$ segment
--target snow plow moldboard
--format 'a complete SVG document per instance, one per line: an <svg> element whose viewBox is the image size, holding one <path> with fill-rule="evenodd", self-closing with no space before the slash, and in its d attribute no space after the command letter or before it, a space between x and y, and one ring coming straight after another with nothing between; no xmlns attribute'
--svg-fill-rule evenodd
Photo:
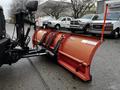
<svg viewBox="0 0 120 90"><path fill-rule="evenodd" d="M97 49L101 44L101 42L100 40L93 37L86 36L73 34L61 32L55 31L48 29L49 30L44 30L40 29L35 32L33 36L33 46L40 46L47 50L48 51L52 52L57 58L57 62L71 72L77 76L84 81L90 81L91 79L90 68L93 57Z"/></svg>

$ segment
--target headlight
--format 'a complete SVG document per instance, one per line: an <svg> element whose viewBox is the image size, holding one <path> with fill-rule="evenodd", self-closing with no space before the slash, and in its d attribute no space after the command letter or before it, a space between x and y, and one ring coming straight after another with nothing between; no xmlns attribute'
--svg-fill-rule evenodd
<svg viewBox="0 0 120 90"><path fill-rule="evenodd" d="M81 23L80 19L78 22Z"/></svg>

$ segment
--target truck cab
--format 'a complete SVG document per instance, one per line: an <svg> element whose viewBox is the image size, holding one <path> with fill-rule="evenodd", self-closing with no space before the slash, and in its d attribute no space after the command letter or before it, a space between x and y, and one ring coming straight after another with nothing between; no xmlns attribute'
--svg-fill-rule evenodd
<svg viewBox="0 0 120 90"><path fill-rule="evenodd" d="M0 39L4 38L6 35L5 22L6 24L5 20L5 17L3 11L3 9L0 5Z"/></svg>

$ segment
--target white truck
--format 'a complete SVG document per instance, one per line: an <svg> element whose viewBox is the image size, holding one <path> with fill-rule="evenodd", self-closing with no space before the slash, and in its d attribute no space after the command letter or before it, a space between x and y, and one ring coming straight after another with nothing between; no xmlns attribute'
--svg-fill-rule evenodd
<svg viewBox="0 0 120 90"><path fill-rule="evenodd" d="M84 15L82 18L74 19L72 20L70 24L70 30L73 32L80 30L78 31L82 30L84 33L88 30L86 29L90 29L89 28L91 21L95 20L99 17L98 16L97 14L86 14L88 15Z"/></svg>
<svg viewBox="0 0 120 90"><path fill-rule="evenodd" d="M120 35L120 10L119 12L120 6L120 1L118 2L108 1L110 2L106 2L105 4L108 4L108 12L106 20L105 30L104 34L110 35L114 38L118 38ZM97 34L101 34L102 30L102 26L104 21L104 13L102 14L100 14L97 20L92 21L90 25L90 28L88 32L94 35Z"/></svg>
<svg viewBox="0 0 120 90"><path fill-rule="evenodd" d="M48 27L55 28L58 30L61 28L69 28L70 26L70 21L73 19L70 17L61 17L57 20L52 20L48 22Z"/></svg>
<svg viewBox="0 0 120 90"><path fill-rule="evenodd" d="M109 14L107 16L105 28L105 30L104 34L110 35L115 38L119 37L120 33L120 12L114 12L116 11L112 12L109 12ZM102 30L102 28L104 20L104 14L100 14L98 19L94 21L92 21L91 25L90 23L90 28L88 32L94 35L97 34L101 34Z"/></svg>

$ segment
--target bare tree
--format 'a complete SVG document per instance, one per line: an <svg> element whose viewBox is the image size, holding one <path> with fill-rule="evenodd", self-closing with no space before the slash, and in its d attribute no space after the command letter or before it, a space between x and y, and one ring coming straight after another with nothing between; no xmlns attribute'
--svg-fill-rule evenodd
<svg viewBox="0 0 120 90"><path fill-rule="evenodd" d="M9 14L11 15L9 16L12 16L16 13L18 9L25 9L25 6L28 1L29 0L13 0L13 4L12 2L11 7Z"/></svg>
<svg viewBox="0 0 120 90"><path fill-rule="evenodd" d="M61 13L65 12L68 6L66 5L65 4L62 0L60 1L56 1L55 3L55 0L53 4L52 1L48 1L47 5L43 6L42 8L42 12L43 12L47 15L55 17L57 20L59 18Z"/></svg>
<svg viewBox="0 0 120 90"><path fill-rule="evenodd" d="M73 13L73 17L76 18L83 16L83 15L95 5L95 1L97 0L71 0L71 2Z"/></svg>

